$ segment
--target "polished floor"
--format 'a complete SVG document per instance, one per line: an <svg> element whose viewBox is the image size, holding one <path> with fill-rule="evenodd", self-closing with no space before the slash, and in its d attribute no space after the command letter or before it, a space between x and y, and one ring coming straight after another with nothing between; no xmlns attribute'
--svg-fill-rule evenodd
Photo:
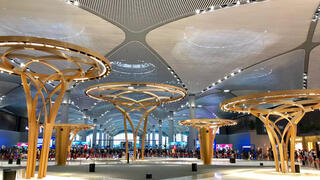
<svg viewBox="0 0 320 180"><path fill-rule="evenodd" d="M302 168L300 174L283 174L274 172L273 162L269 161L256 161L238 160L236 164L230 164L227 159L215 159L212 166L203 166L199 160L190 158L180 159L152 158L154 159L148 159L144 161L137 161L134 163L126 164L126 162L122 160L91 160L89 161L85 160L69 161L67 166L58 166L50 165L48 168L48 174L45 180L79 180L83 179L94 180L132 179L137 180L145 179L145 174L149 173L153 175L153 179L185 180L190 179L206 179L229 180L254 180L258 179L267 180L275 180L279 179L284 180L307 180L320 180L320 171L308 168ZM96 172L89 172L89 167L88 163L96 162ZM191 170L191 163L198 163L198 172L192 172ZM8 167L5 162L1 162L2 167ZM262 162L264 166L259 165ZM13 166L18 167L15 165L10 165Z"/></svg>

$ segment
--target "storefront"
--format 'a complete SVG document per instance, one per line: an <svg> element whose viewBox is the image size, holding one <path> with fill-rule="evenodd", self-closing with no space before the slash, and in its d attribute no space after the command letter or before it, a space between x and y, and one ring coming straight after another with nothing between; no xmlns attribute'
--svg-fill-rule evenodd
<svg viewBox="0 0 320 180"><path fill-rule="evenodd" d="M305 136L297 137L296 140L296 150L301 149L309 151L311 150L315 150L319 151L320 149L320 135L316 135L318 136Z"/></svg>

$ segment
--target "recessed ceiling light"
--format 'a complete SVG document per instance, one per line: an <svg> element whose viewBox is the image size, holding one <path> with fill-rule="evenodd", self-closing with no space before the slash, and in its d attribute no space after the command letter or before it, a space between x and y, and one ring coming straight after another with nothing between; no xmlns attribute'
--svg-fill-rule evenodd
<svg viewBox="0 0 320 180"><path fill-rule="evenodd" d="M71 5L72 4L70 0L67 0L66 3Z"/></svg>
<svg viewBox="0 0 320 180"><path fill-rule="evenodd" d="M227 89L223 91L227 93L231 91Z"/></svg>

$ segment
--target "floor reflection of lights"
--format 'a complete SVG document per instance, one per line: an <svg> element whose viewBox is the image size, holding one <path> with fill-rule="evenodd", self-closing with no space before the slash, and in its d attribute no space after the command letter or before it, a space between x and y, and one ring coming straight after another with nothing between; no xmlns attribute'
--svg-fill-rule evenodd
<svg viewBox="0 0 320 180"><path fill-rule="evenodd" d="M320 178L320 172L319 170L311 169L304 169L299 173L291 174L293 173L288 173L286 174L274 172L274 169L264 169L250 168L238 169L234 170L232 169L228 169L226 166L225 170L221 170L221 172L210 172L201 174L197 174L190 176L184 176L186 177L167 179L170 180L174 180L172 179L179 180L196 179L200 179L207 180L205 179L226 180L279 180L319 180Z"/></svg>
<svg viewBox="0 0 320 180"><path fill-rule="evenodd" d="M242 169L244 170L240 170L234 171L236 170L230 170L226 177L234 178L239 179L253 179L268 180L272 179L273 180L293 180L291 179L301 180L305 179L312 180L319 180L320 178L320 170L306 169L301 170L301 173L290 173L282 174L284 173L275 172L274 169L258 169L254 170L250 169Z"/></svg>
<svg viewBox="0 0 320 180"><path fill-rule="evenodd" d="M160 164L185 164L196 163L199 165L203 164L202 163L202 161L198 159L194 158L176 158L178 159L172 158L147 158L147 159L143 161L142 160L138 160L134 163L141 163ZM272 161L263 161L253 160L255 161L249 160L243 160L237 159L235 164L231 164L229 161L229 159L216 159L216 158L212 160L212 165L219 165L223 166L227 165L238 166L260 166L260 163L263 163L264 166L274 166L274 162Z"/></svg>
<svg viewBox="0 0 320 180"><path fill-rule="evenodd" d="M237 164L230 164L227 159L214 159L214 163L218 165L206 166L201 165L201 161L195 158L181 158L177 159L171 158L148 158L144 161L138 161L128 164L123 160L104 160L100 159L85 160L80 165L80 160L69 161L67 166L49 166L47 177L43 180L82 180L86 179L90 180L137 179L144 179L146 172L152 173L155 179L182 180L195 179L233 180L271 180L303 180L307 179L314 180L320 180L320 171L314 169L302 167L301 169L301 173L293 174L289 173L285 174L275 172L273 167L264 166L260 167L260 162L267 163L266 161L259 161L237 160ZM89 168L88 164L93 162L96 162L96 172L92 173L88 172ZM195 163L195 162L199 164L198 168L198 172L191 172L191 163ZM271 160L269 163L273 163ZM55 162L49 162L52 164Z"/></svg>
<svg viewBox="0 0 320 180"><path fill-rule="evenodd" d="M122 180L118 178L104 177L85 177L81 178L77 177L73 177L72 178L73 174L67 173L61 173L58 175L48 175L44 178L41 179L46 180ZM36 178L31 178L31 180L39 180ZM26 179L18 178L16 179L19 180L24 180ZM36 176L34 177L37 177L37 173Z"/></svg>

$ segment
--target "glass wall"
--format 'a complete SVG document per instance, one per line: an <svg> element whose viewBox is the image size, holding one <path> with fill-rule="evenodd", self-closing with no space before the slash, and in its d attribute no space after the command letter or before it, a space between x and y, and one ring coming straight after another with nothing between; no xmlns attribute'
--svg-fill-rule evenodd
<svg viewBox="0 0 320 180"><path fill-rule="evenodd" d="M149 137L147 134L146 137L146 145L150 144L149 145L149 147L155 146L154 145L154 143L156 147L159 146L159 134L157 133L155 133L155 138L153 141L152 137L153 139L152 133L150 136L150 140L149 141ZM164 149L165 145L164 147L165 144L167 147L168 141L168 136L167 136L163 134L162 137L162 145Z"/></svg>
<svg viewBox="0 0 320 180"><path fill-rule="evenodd" d="M115 136L114 135L113 141L114 139L113 143L113 147L116 148L125 148L125 133L121 133L119 134ZM129 133L127 134L128 136L128 140L130 150L132 147L133 149L133 144L134 140L133 137L133 133ZM138 135L137 140L137 147L141 146L140 145L139 140L140 140Z"/></svg>
<svg viewBox="0 0 320 180"><path fill-rule="evenodd" d="M88 134L86 138L86 142L89 142L89 145L92 147L93 134L91 133L92 134Z"/></svg>
<svg viewBox="0 0 320 180"><path fill-rule="evenodd" d="M103 147L105 146L105 141L106 141L104 137L103 132L97 132L96 137L96 143L94 144L99 145L99 141L102 148ZM86 136L86 142L89 142L89 144L92 148L93 140L93 133L89 134Z"/></svg>
<svg viewBox="0 0 320 180"><path fill-rule="evenodd" d="M179 133L177 135L176 133L176 138L175 142L187 142L187 135Z"/></svg>
<svg viewBox="0 0 320 180"><path fill-rule="evenodd" d="M155 133L155 139L153 139L152 132L150 135L146 133L145 146L151 147L150 148L155 146L157 149L159 145L159 133ZM116 135L113 137L113 148L125 148L125 133L121 133ZM187 135L180 133L176 133L174 139L174 143L180 146L180 145L184 145L187 141ZM101 147L105 147L105 140L104 136L100 136L100 132L97 132L96 141L97 146L101 140ZM162 148L166 148L169 147L169 139L167 135L163 134L162 139ZM128 133L128 137L129 147L131 149L133 149L133 142L134 142L132 133ZM87 135L86 140L92 148L93 137L93 133ZM140 138L138 135L137 140L137 147L140 147ZM80 140L80 136L76 135L78 136L75 138Z"/></svg>

